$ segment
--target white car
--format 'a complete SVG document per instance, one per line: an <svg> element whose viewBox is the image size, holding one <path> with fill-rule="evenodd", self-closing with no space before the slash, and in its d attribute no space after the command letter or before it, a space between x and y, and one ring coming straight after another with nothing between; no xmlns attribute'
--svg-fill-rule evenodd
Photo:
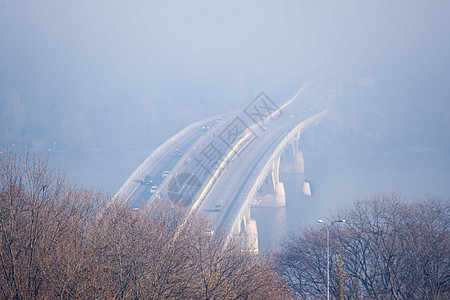
<svg viewBox="0 0 450 300"><path fill-rule="evenodd" d="M166 178L169 174L171 172L167 171L164 171L162 174L162 178Z"/></svg>
<svg viewBox="0 0 450 300"><path fill-rule="evenodd" d="M152 194L156 192L158 188L158 186L152 186L150 191L151 193Z"/></svg>

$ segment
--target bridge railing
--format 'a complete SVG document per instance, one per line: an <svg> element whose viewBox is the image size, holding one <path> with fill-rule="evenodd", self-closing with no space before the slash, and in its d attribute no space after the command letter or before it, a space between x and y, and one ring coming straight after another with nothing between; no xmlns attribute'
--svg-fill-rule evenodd
<svg viewBox="0 0 450 300"><path fill-rule="evenodd" d="M239 148L246 145L245 143L248 141L250 134L250 130L254 130L257 126L257 123L249 127L251 128L245 130L245 133L232 144L225 155L221 159L222 161L214 172L209 178L202 186L197 193L194 199L193 204L190 211L190 214L194 213L201 205L205 198L205 197L219 178L221 174L229 163L233 160L236 155L240 152Z"/></svg>
<svg viewBox="0 0 450 300"><path fill-rule="evenodd" d="M184 164L184 160L180 159L175 165L172 169L169 175L162 183L158 188L158 190L154 193L149 202L153 202L158 196L159 198L161 193L167 193L167 190L171 181L172 176L176 176L181 168L182 168ZM195 142L186 152L182 157L193 157L195 152L199 147L199 145L202 145L207 138L210 133L210 129L198 139ZM202 124L207 123L220 117L225 117L230 115L235 112L227 112L204 120L193 124L198 126ZM224 123L219 126L224 126Z"/></svg>
<svg viewBox="0 0 450 300"><path fill-rule="evenodd" d="M112 202L117 201L122 197L126 195L130 196L132 193L134 188L138 188L139 182L136 181L140 178L143 178L146 172L148 172L148 168L153 162L157 158L168 151L178 139L185 135L187 135L193 130L201 125L217 118L227 114L222 114L215 116L199 121L190 125L179 132L170 138L165 142L158 147L155 151L151 153L143 163L133 172L125 182L112 198ZM303 91L310 83L306 83L297 93L282 106L282 110L283 109L295 100ZM163 190L167 185L169 180L165 180L158 190ZM182 163L178 162L172 170L176 172ZM201 137L195 144L200 144L203 140ZM153 195L152 199L158 195L158 191ZM135 183L134 185L131 183Z"/></svg>
<svg viewBox="0 0 450 300"><path fill-rule="evenodd" d="M238 151L236 151L241 145L245 143L249 136L251 132L255 132L259 126L258 124L254 124L245 130L245 133L240 136L230 147L227 153L222 161L219 165L215 172L207 181L197 193L193 202L194 203L191 209L190 213L193 213L201 204L210 190L218 179L220 175L228 164L234 157ZM265 117L265 120L271 120L276 114L285 109L298 98L311 83L307 82L288 100L276 110L271 114Z"/></svg>
<svg viewBox="0 0 450 300"><path fill-rule="evenodd" d="M329 108L316 114L301 122L289 132L283 140L279 144L265 164L257 174L256 179L254 179L254 183L249 187L244 189L242 194L246 195L243 201L240 201L241 205L239 211L234 216L230 215L229 220L233 220L233 222L228 235L227 240L229 240L233 234L237 234L240 223L248 211L251 203L265 179L273 167L273 161L278 158L288 145L297 138L298 134L303 132L308 128L317 125L321 120L329 111Z"/></svg>
<svg viewBox="0 0 450 300"><path fill-rule="evenodd" d="M193 131L197 129L202 125L216 119L219 116L215 116L194 123L186 127L167 140L148 156L144 162L133 172L113 197L111 201L118 201L122 196L129 195L136 186L140 183L135 181L140 178L143 178L148 169L156 159L162 156L167 154L168 150L173 147L176 142L189 134ZM132 185L132 183L136 183L136 185Z"/></svg>

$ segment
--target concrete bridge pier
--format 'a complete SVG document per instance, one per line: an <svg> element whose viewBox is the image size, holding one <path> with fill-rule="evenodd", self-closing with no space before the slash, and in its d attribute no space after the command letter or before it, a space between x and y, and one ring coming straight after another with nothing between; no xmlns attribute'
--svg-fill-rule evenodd
<svg viewBox="0 0 450 300"><path fill-rule="evenodd" d="M305 169L303 153L298 148L298 140L292 143L293 163L293 167L291 170L291 172L304 174L305 173ZM302 186L302 191L304 195L309 196L311 196L311 190L309 182L308 183L305 179Z"/></svg>
<svg viewBox="0 0 450 300"><path fill-rule="evenodd" d="M287 146L286 151L283 152L282 156L283 156L282 160L281 169L284 173L304 173L305 171L303 152L299 150L298 141L300 140L296 139ZM300 138L300 134L298 134L296 138Z"/></svg>
<svg viewBox="0 0 450 300"><path fill-rule="evenodd" d="M304 161L303 152L299 148L298 144L300 136L298 132L297 137L288 147L287 151L284 152L283 157L282 165L282 169L284 173L295 173L304 175L305 171L305 165ZM303 184L301 185L301 189L304 195L308 196L312 196L311 188L309 183L303 179Z"/></svg>
<svg viewBox="0 0 450 300"><path fill-rule="evenodd" d="M299 140L296 140L291 143L292 154L293 156L293 167L291 172L300 173L304 173L305 169L304 163L304 159L302 151L299 150L298 143Z"/></svg>
<svg viewBox="0 0 450 300"><path fill-rule="evenodd" d="M280 180L280 155L278 158L274 160L272 170L267 177L261 187L255 199L254 204L260 207L282 207L286 206L285 193L284 184Z"/></svg>

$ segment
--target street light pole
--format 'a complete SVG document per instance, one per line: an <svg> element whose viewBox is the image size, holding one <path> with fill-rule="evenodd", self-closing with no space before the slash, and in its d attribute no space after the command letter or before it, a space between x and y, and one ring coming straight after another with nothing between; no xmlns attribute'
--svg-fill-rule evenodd
<svg viewBox="0 0 450 300"><path fill-rule="evenodd" d="M334 224L339 222L344 223L347 221L344 219L336 220L334 221L329 225L323 220L320 219L316 221L319 223L323 223L325 225L327 232L327 300L331 299L330 298L329 292L330 278L330 257L329 238L329 233L330 227Z"/></svg>

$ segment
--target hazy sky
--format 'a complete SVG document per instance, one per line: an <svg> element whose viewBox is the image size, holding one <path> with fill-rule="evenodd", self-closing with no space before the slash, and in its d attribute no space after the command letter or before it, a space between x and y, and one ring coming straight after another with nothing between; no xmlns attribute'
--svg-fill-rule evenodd
<svg viewBox="0 0 450 300"><path fill-rule="evenodd" d="M51 79L64 76L75 85L83 84L87 88L98 84L103 76L105 84L127 79L164 73L192 72L213 74L237 71L257 66L276 72L292 66L312 69L327 68L365 62L372 59L387 56L412 55L443 56L449 45L448 1L228 1L221 3L217 1L130 1L2 1L0 15L2 66L3 72L22 74L29 70ZM140 84L146 84L146 80L142 78Z"/></svg>
<svg viewBox="0 0 450 300"><path fill-rule="evenodd" d="M61 140L66 143L116 145L119 137L132 144L144 140L161 142L177 130L198 119L247 102L261 90L294 73L303 73L307 77L323 72L373 68L377 73L377 80L385 74L423 83L423 96L432 95L429 99L410 98L410 105L431 101L441 121L437 126L449 123L447 84L450 50L449 1L175 1L20 1L0 0L0 102L4 128L2 138L9 141L19 134L24 140L43 140L45 135L50 139Z"/></svg>

